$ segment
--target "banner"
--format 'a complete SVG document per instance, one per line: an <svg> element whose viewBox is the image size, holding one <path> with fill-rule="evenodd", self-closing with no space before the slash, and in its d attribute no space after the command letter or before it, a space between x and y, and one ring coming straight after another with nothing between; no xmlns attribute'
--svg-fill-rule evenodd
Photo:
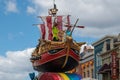
<svg viewBox="0 0 120 80"><path fill-rule="evenodd" d="M116 52L112 52L111 56L112 58L112 63L111 70L112 68L111 73L112 79L115 80L118 78L117 71L117 65L118 67L117 63L116 59L117 61L117 53Z"/></svg>

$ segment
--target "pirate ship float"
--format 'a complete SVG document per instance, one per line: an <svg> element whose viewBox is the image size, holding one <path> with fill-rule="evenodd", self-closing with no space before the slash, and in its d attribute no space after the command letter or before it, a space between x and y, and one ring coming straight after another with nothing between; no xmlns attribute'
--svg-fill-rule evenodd
<svg viewBox="0 0 120 80"><path fill-rule="evenodd" d="M64 72L69 71L73 69L77 66L80 59L80 57L79 53L81 45L82 45L85 43L83 42L78 43L73 40L72 36L71 36L73 31L75 27L83 28L83 26L76 26L78 19L77 20L73 26L70 23L70 17L68 14L67 16L63 15L57 15L58 8L57 10L56 5L54 2L54 8L50 9L49 11L49 15L47 16L41 16L40 18L42 19L43 23L44 24L40 24L39 28L40 28L42 34L40 40L39 38L39 43L36 47L30 59L32 63L34 69L39 72Z"/></svg>

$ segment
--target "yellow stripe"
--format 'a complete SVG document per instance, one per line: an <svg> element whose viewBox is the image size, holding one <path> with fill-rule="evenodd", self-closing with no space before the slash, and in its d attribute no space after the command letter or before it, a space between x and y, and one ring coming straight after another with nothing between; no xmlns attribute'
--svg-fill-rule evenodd
<svg viewBox="0 0 120 80"><path fill-rule="evenodd" d="M64 73L58 73L63 79L64 80L70 80L68 76Z"/></svg>

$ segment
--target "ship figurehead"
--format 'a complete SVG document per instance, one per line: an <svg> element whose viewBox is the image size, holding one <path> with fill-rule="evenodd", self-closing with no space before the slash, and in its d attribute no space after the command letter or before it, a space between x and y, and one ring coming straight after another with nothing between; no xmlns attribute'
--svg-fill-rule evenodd
<svg viewBox="0 0 120 80"><path fill-rule="evenodd" d="M77 20L73 26L70 23L70 15L57 15L57 12L58 10L55 3L54 4L54 8L50 9L49 10L49 15L47 16L39 16L43 22L43 23L38 25L41 33L41 39L40 37L39 42L32 54L30 59L32 63L34 69L39 72L64 72L69 71L73 69L78 65L80 58L80 53L79 55L80 47L86 43L82 42L78 43L74 41L72 37L72 33L75 27L84 28L83 26L76 26L78 19Z"/></svg>

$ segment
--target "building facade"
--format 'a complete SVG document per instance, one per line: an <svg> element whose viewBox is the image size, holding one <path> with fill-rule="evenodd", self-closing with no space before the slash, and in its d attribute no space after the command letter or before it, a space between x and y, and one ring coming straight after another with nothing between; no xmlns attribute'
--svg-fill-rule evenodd
<svg viewBox="0 0 120 80"><path fill-rule="evenodd" d="M84 78L93 78L93 74L94 70L93 72L94 68L94 62L93 57L94 59L93 51L94 53L94 48L91 46L87 46L89 45L85 46L84 45L84 49L82 53L81 54L80 66L79 64L78 68L78 73Z"/></svg>
<svg viewBox="0 0 120 80"><path fill-rule="evenodd" d="M94 76L96 79L101 80L120 80L119 77L119 73L118 75L119 71L119 62L118 58L120 54L119 47L120 35L116 36L106 36L103 38L94 43L93 42L94 50L94 70L95 68L94 73L95 73Z"/></svg>

